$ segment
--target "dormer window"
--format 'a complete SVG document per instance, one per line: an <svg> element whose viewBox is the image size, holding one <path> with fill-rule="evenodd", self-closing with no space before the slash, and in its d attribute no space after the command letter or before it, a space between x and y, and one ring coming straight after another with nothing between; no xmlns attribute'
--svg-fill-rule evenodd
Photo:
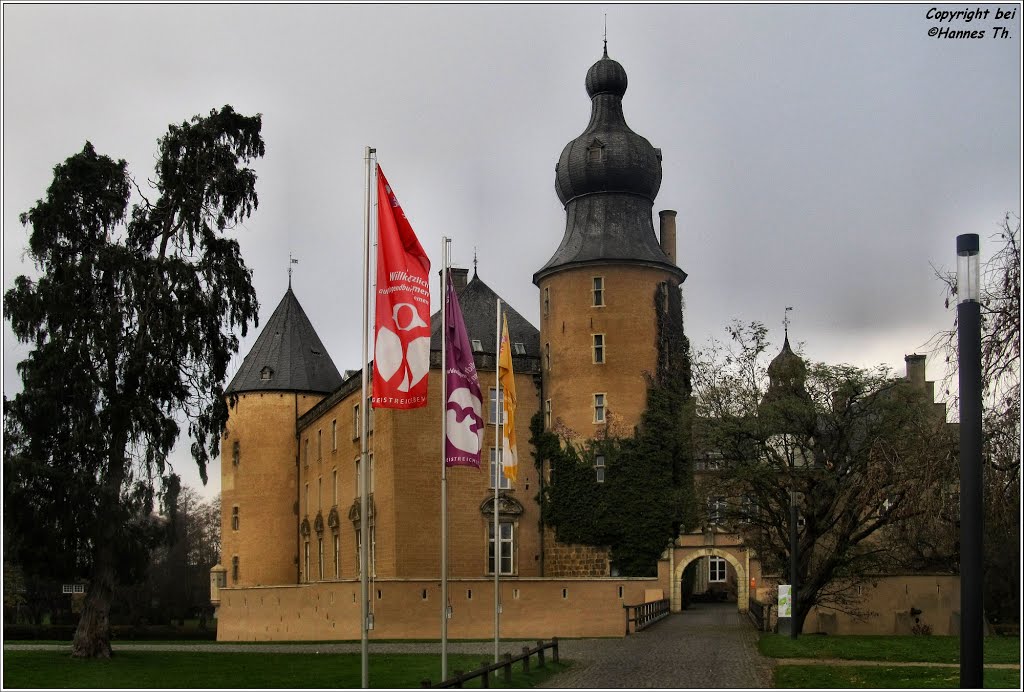
<svg viewBox="0 0 1024 692"><path fill-rule="evenodd" d="M473 352L479 352L483 350L481 340L477 339L472 339L471 344Z"/></svg>
<svg viewBox="0 0 1024 692"><path fill-rule="evenodd" d="M522 342L513 342L513 353L517 355L526 355L526 351L525 346Z"/></svg>
<svg viewBox="0 0 1024 692"><path fill-rule="evenodd" d="M274 373L273 369L266 365L260 372L260 378L264 381L268 381L272 379Z"/></svg>
<svg viewBox="0 0 1024 692"><path fill-rule="evenodd" d="M605 159L605 145L600 140L596 139L587 147L587 163L602 163Z"/></svg>

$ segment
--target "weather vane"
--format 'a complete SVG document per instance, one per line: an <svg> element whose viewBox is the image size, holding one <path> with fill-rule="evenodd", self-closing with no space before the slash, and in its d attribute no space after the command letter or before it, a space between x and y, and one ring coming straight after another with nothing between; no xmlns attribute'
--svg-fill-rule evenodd
<svg viewBox="0 0 1024 692"><path fill-rule="evenodd" d="M606 57L608 56L607 49L607 13L604 13L604 56Z"/></svg>
<svg viewBox="0 0 1024 692"><path fill-rule="evenodd" d="M788 326L790 322L788 316L788 312L793 310L792 306L785 307L784 318L783 322L785 334L785 338L788 339Z"/></svg>
<svg viewBox="0 0 1024 692"><path fill-rule="evenodd" d="M288 281L289 290L291 287L292 268L291 265L296 264L300 261L292 257L292 253L289 253Z"/></svg>
<svg viewBox="0 0 1024 692"><path fill-rule="evenodd" d="M477 249L475 245L474 247L474 251L473 266L474 276L478 275L477 274Z"/></svg>

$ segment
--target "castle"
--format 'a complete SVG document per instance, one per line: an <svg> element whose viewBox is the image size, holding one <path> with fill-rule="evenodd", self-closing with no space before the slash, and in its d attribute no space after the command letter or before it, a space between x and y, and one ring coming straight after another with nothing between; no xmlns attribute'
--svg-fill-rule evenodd
<svg viewBox="0 0 1024 692"><path fill-rule="evenodd" d="M732 584L738 610L746 611L751 590L767 593L759 562L734 535L700 532L679 537L659 560L657 577L618 577L606 548L562 543L541 523L537 495L548 478L531 463L530 421L539 411L545 428L571 429L584 440L599 436L614 410L615 423L629 429L639 424L647 404L648 374L659 369L659 310L677 302L686 274L676 262L675 211L660 211L656 235L652 209L661 183L661 152L627 126L622 108L627 72L605 53L585 74L593 111L584 132L565 146L556 165L555 188L566 212L565 232L549 261L532 276L540 298L540 329L506 306L518 401L515 424L520 463L518 478L513 484L496 471L495 423L501 409L494 382L497 348L495 333L497 295L474 270L452 269L485 400L487 426L480 470L462 467L448 469L450 637L483 639L493 635L494 569L501 575L502 636L622 636L624 606L664 597L679 611L681 573L691 561L702 560L697 589L719 582ZM211 597L218 610L218 639L356 639L360 636L359 559L361 521L369 522L369 574L375 638L437 638L440 607L440 435L441 401L440 318L433 315L427 406L410 411L370 410L367 469L360 469L361 382L360 371L339 372L290 286L226 390L231 412L222 440L222 559L211 575ZM360 516L359 473L368 473L369 516ZM604 482L604 468L595 461L594 483ZM934 578L922 589L939 593Z"/></svg>

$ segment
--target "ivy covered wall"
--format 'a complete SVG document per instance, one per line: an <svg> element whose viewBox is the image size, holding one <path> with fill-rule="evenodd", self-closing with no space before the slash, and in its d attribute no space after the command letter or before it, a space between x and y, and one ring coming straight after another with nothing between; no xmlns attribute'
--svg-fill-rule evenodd
<svg viewBox="0 0 1024 692"><path fill-rule="evenodd" d="M632 435L623 435L607 424L599 437L576 444L544 429L540 412L531 420L531 441L536 465L541 475L546 465L551 473L539 496L542 524L554 529L558 542L610 547L612 562L622 576L657 576L657 560L674 536L695 526L696 506L694 494L691 434L693 410L691 399L689 343L683 329L680 293L666 283L660 285L652 298L658 321L658 364L656 373L647 373L648 384L646 409ZM604 456L604 482L599 482L595 460Z"/></svg>

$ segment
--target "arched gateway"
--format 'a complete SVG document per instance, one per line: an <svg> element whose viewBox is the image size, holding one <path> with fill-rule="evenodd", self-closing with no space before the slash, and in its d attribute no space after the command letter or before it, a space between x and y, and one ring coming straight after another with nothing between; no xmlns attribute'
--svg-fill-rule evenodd
<svg viewBox="0 0 1024 692"><path fill-rule="evenodd" d="M717 556L726 560L732 567L736 575L737 599L737 608L739 612L747 612L749 605L749 581L750 567L748 550L744 547L704 545L700 546L684 546L674 545L669 556L671 567L670 606L672 612L680 612L682 608L681 587L683 573L687 566L695 560L705 557Z"/></svg>

